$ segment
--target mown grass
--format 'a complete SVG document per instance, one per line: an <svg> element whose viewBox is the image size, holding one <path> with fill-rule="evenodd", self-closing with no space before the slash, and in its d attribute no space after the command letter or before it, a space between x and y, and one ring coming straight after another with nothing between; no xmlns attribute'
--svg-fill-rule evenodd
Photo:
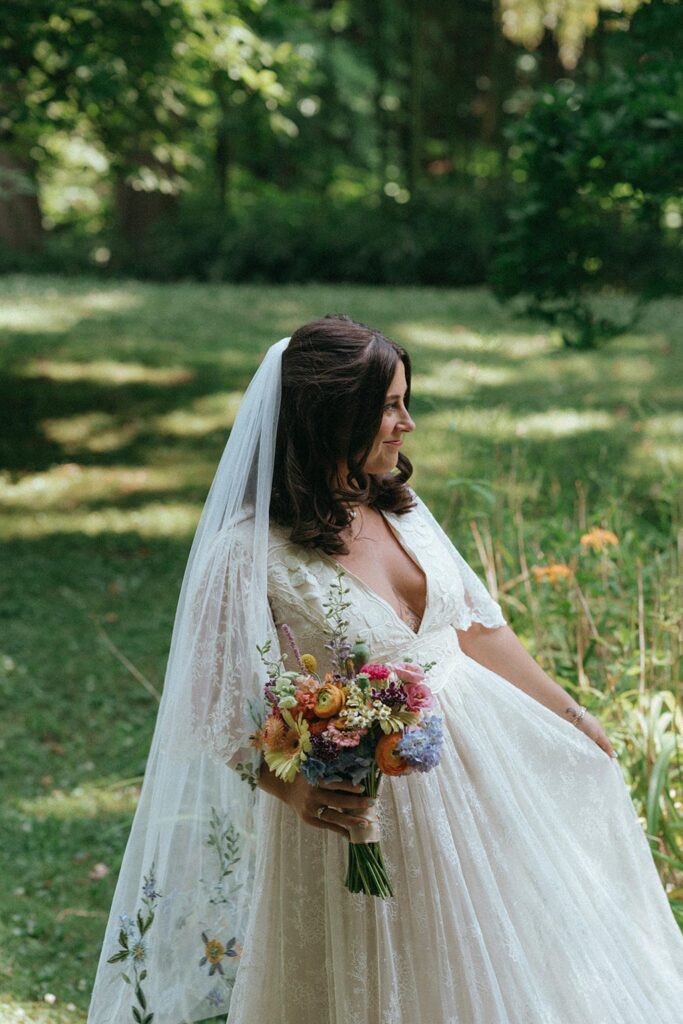
<svg viewBox="0 0 683 1024"><path fill-rule="evenodd" d="M192 532L242 391L268 345L315 315L342 310L381 329L408 347L414 363L412 412L418 426L406 450L415 464L414 484L499 599L519 636L548 671L600 716L617 750L674 910L683 922L683 788L680 697L683 422L683 300L652 305L639 331L592 355L567 352L534 321L514 319L484 291L306 286L153 285L12 277L0 281L0 500L2 551L0 590L0 667L3 836L0 846L0 1020L82 1023L108 909L151 736L178 591ZM596 526L610 530L618 541L594 551L580 538Z"/></svg>

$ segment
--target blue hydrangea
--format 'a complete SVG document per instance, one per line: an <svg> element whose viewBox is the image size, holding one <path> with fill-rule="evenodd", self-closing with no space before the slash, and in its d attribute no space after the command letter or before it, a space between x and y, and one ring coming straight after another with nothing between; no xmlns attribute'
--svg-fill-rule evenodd
<svg viewBox="0 0 683 1024"><path fill-rule="evenodd" d="M395 750L407 763L411 767L418 771L426 772L437 766L442 754L443 741L442 718L436 714L422 720L419 726L407 730L396 746Z"/></svg>

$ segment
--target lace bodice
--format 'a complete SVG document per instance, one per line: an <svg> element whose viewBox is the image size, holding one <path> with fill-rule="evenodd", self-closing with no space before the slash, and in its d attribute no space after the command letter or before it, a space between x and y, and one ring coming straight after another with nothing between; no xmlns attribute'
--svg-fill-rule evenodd
<svg viewBox="0 0 683 1024"><path fill-rule="evenodd" d="M337 559L319 550L310 550L289 541L287 528L271 522L268 558L268 589L270 606L287 668L294 668L294 661L281 624L285 623L293 630L302 651L313 654L323 670L329 669L329 655L324 646L327 636L324 602L328 600L339 569L344 572L350 605L345 614L349 622L347 633L351 640L362 638L370 648L373 660L394 660L409 657L420 662L433 661L443 664L448 655L459 655L460 647L456 631L469 617L464 583L448 547L439 538L419 508L404 515L383 513L401 545L426 574L427 595L424 615L416 632L391 605ZM499 608L489 597L488 621L491 626L505 623ZM433 685L438 690L447 680L447 673L440 673Z"/></svg>

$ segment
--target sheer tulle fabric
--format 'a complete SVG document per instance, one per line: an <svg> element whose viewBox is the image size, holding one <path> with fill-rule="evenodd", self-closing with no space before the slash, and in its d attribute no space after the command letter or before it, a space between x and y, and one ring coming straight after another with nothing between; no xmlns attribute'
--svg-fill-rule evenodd
<svg viewBox="0 0 683 1024"><path fill-rule="evenodd" d="M177 1024L209 1017L228 1005L250 910L257 839L254 830L254 777L260 756L248 741L254 729L253 711L260 702L266 674L256 648L271 638L273 658L280 654L267 598L267 548L272 471L280 400L281 357L289 338L272 345L247 389L211 487L190 552L178 603L162 698L141 794L121 868L102 948L88 1019L91 1024L116 1024L153 1015L154 1024Z"/></svg>

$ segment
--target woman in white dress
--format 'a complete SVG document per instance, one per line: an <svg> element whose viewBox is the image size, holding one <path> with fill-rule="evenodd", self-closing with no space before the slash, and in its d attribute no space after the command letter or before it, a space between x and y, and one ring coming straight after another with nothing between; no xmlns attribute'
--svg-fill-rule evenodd
<svg viewBox="0 0 683 1024"><path fill-rule="evenodd" d="M668 1024L680 1023L683 1003L683 943L612 747L600 724L541 669L509 628L500 608L407 483L413 469L399 447L415 424L410 415L410 359L402 347L345 316L330 316L306 325L271 349L247 394L206 505L183 585L160 713L144 786L114 901L91 1007L91 1024L128 1020L172 1024L218 1016L231 1024ZM344 888L349 826L363 821L370 804L351 783L311 786L301 774L290 784L274 779L251 740L264 677L252 655L255 642L271 641L270 657L288 653L285 623L323 671L328 667L326 602L340 569L348 589L348 636L367 641L373 661L415 660L436 663L428 676L444 721L445 746L437 769L383 780L376 807L394 898L386 900L350 893Z"/></svg>

